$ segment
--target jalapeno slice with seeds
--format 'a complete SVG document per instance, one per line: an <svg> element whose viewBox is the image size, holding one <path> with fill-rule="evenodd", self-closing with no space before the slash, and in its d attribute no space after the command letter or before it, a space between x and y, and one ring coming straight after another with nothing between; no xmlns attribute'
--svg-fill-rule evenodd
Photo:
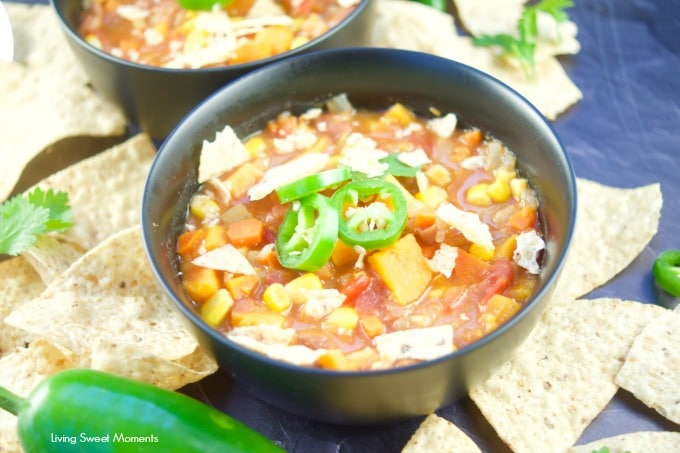
<svg viewBox="0 0 680 453"><path fill-rule="evenodd" d="M332 202L338 212L339 218L338 235L347 245L357 245L369 250L381 248L391 245L399 238L406 224L407 216L407 204L404 195L397 186L385 180L378 178L368 178L349 182L336 191L332 198Z"/></svg>
<svg viewBox="0 0 680 453"><path fill-rule="evenodd" d="M329 170L307 176L290 183L282 186L275 190L280 203L284 204L324 190L350 179L351 173L349 167L342 166L336 169Z"/></svg>
<svg viewBox="0 0 680 453"><path fill-rule="evenodd" d="M277 257L281 265L287 268L312 272L321 268L330 258L338 236L338 214L327 197L316 193L307 196L294 203L285 215L278 232L275 243Z"/></svg>

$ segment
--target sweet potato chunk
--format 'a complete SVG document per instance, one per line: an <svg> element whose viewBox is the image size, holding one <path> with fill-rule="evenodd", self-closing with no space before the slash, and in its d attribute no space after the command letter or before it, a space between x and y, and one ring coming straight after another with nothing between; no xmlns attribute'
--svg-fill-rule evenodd
<svg viewBox="0 0 680 453"><path fill-rule="evenodd" d="M368 256L368 261L371 266L381 277L394 296L398 304L406 305L418 299L429 284L432 276L432 272L414 236L410 234L403 237L387 248Z"/></svg>

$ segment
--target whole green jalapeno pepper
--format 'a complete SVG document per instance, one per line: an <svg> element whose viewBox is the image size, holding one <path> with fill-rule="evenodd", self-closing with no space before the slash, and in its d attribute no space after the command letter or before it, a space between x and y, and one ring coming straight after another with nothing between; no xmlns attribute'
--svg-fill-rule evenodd
<svg viewBox="0 0 680 453"><path fill-rule="evenodd" d="M157 451L191 453L280 452L284 451L265 437L223 413L183 394L107 373L86 369L69 369L51 376L38 385L28 398L21 398L0 386L0 407L18 416L18 436L26 453L55 451L64 452L124 452Z"/></svg>

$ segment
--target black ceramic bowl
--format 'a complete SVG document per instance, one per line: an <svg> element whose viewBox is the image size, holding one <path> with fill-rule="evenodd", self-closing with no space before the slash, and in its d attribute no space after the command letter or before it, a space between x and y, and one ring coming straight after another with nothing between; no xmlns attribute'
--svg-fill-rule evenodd
<svg viewBox="0 0 680 453"><path fill-rule="evenodd" d="M364 41L369 28L373 0L361 0L356 9L340 23L323 35L297 48L269 58L247 63L216 68L188 69L171 69L141 65L117 58L90 45L75 32L84 0L49 0L65 32L68 42L90 78L94 87L107 98L121 107L131 123L157 139L163 139L189 110L210 94L227 83L256 68L298 54L314 50L359 45Z"/></svg>
<svg viewBox="0 0 680 453"><path fill-rule="evenodd" d="M315 419L339 423L381 423L429 413L465 395L467 390L505 361L532 329L550 296L570 243L574 225L576 204L575 182L570 162L552 128L540 113L513 90L487 75L459 63L420 53L383 49L340 49L312 53L288 59L251 73L218 91L183 120L162 145L150 172L143 198L142 224L146 250L161 285L187 319L201 343L215 355L222 369L258 397L291 412ZM504 142L517 155L519 168L531 181L540 198L547 245L538 290L527 306L505 325L473 344L441 358L416 365L387 370L363 372L339 372L295 366L268 358L233 343L204 323L183 291L178 275L178 259L175 253L176 239L184 223L188 200L197 188L197 166L202 140L210 140L226 124L230 124L241 138L257 130L284 109L300 113L313 104L344 92L356 107L385 108L398 100L424 116L430 116L427 109L433 105L443 112L454 112L463 121L477 126Z"/></svg>

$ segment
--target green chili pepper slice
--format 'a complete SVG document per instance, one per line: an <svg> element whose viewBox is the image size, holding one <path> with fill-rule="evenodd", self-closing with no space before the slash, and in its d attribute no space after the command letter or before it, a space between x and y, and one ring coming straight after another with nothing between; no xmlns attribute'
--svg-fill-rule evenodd
<svg viewBox="0 0 680 453"><path fill-rule="evenodd" d="M680 297L680 250L666 250L658 255L653 265L652 272L656 283L666 292L675 297Z"/></svg>
<svg viewBox="0 0 680 453"><path fill-rule="evenodd" d="M174 451L202 453L208 451L237 453L254 452L284 452L265 437L229 416L186 395L137 381L90 369L69 369L48 377L25 399L0 386L0 407L17 416L18 433L21 444L27 453L52 451L122 452L147 450L158 451Z"/></svg>
<svg viewBox="0 0 680 453"><path fill-rule="evenodd" d="M282 266L291 269L313 272L321 268L329 259L333 251L338 235L338 214L327 197L316 193L307 196L292 205L286 214L279 228L275 243L277 258Z"/></svg>
<svg viewBox="0 0 680 453"><path fill-rule="evenodd" d="M224 6L229 4L233 0L178 0L179 5L183 8L187 10L201 10L208 11L212 9L214 5Z"/></svg>
<svg viewBox="0 0 680 453"><path fill-rule="evenodd" d="M329 170L307 176L285 185L279 187L276 191L280 203L287 203L321 191L336 185L350 179L351 175L351 171L349 167L343 166L336 169Z"/></svg>
<svg viewBox="0 0 680 453"><path fill-rule="evenodd" d="M357 245L369 250L381 248L391 245L399 238L406 224L407 216L407 204L404 195L397 186L378 177L351 181L336 191L332 198L333 203L339 214L339 224L338 233L340 238L349 245Z"/></svg>

